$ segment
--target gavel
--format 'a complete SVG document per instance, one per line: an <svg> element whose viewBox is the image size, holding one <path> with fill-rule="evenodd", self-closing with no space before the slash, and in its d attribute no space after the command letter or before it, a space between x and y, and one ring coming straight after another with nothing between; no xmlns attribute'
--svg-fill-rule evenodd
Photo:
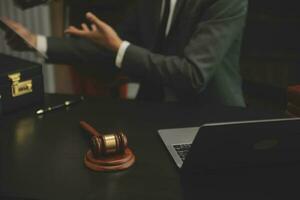
<svg viewBox="0 0 300 200"><path fill-rule="evenodd" d="M95 158L105 157L106 156L118 154L123 154L128 145L128 141L126 136L122 131L110 134L102 134L100 133L94 128L86 122L84 121L80 121L80 126L89 133L92 137L90 141L91 145L91 150Z"/></svg>

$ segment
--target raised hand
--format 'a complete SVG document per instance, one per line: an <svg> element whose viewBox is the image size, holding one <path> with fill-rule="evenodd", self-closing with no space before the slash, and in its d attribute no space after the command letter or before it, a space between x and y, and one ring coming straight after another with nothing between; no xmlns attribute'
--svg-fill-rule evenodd
<svg viewBox="0 0 300 200"><path fill-rule="evenodd" d="M68 27L64 32L70 34L89 39L100 46L104 47L113 51L113 52L117 52L121 45L122 41L121 39L113 28L98 18L93 14L89 12L86 15L87 18L92 24L90 28L86 23L81 24L81 29L79 29L73 26Z"/></svg>

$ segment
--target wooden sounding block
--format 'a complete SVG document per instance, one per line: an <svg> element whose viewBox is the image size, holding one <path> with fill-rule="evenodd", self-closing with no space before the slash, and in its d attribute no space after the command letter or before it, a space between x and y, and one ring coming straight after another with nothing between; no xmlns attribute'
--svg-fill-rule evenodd
<svg viewBox="0 0 300 200"><path fill-rule="evenodd" d="M85 166L94 171L116 171L123 170L127 169L133 165L135 161L135 157L132 151L128 148L126 148L124 152L124 154L118 154L114 155L104 156L101 158L95 158L91 150L88 151L85 156L84 160Z"/></svg>

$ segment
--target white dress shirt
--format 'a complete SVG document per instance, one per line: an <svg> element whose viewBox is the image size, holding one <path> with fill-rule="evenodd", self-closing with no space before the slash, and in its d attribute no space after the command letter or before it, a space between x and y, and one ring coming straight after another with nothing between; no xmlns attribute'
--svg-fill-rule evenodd
<svg viewBox="0 0 300 200"><path fill-rule="evenodd" d="M123 41L123 44L122 42L121 46L118 51L116 61L115 63L117 67L121 68L122 67L122 63L124 56L126 52L126 50L129 46L131 44L127 41ZM166 36L167 36L170 30L174 13L177 0L171 0L170 3L170 11L167 24L166 31ZM163 13L165 5L165 0L162 0L161 16L159 17L162 19L164 13Z"/></svg>
<svg viewBox="0 0 300 200"><path fill-rule="evenodd" d="M120 68L122 67L122 63L127 49L130 45L130 42L126 41L123 41L117 53L117 55L115 61L116 66ZM46 55L47 53L48 45L46 37L41 35L38 35L37 38L37 48L38 50ZM170 3L170 12L166 29L166 36L167 36L170 30L174 13L175 8L177 1L178 0L171 0ZM161 18L162 18L165 4L165 0L162 0Z"/></svg>

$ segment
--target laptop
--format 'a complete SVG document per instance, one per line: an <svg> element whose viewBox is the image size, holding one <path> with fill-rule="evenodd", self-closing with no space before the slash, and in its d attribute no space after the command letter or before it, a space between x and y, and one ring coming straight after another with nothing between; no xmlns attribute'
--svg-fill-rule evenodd
<svg viewBox="0 0 300 200"><path fill-rule="evenodd" d="M158 131L159 135L176 164L180 169L185 162L186 168L210 168L210 169L256 165L267 165L277 163L296 162L300 160L300 118L284 118L280 119L274 119L243 121L239 121L220 123L208 123L198 127L194 127L170 129L163 129Z"/></svg>

